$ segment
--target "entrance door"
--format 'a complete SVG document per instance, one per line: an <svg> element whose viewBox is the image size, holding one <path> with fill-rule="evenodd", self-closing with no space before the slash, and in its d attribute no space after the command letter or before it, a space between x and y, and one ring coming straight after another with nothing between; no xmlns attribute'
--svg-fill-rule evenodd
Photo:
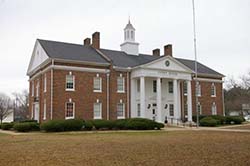
<svg viewBox="0 0 250 166"><path fill-rule="evenodd" d="M38 124L39 122L39 103L36 103L34 107L35 107L34 114L34 120L37 120Z"/></svg>

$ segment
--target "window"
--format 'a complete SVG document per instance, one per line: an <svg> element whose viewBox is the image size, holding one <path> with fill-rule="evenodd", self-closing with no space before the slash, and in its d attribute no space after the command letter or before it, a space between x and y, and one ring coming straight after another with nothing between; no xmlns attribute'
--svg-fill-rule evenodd
<svg viewBox="0 0 250 166"><path fill-rule="evenodd" d="M100 78L98 74L97 77L94 77L94 92L101 92L102 90L102 81L101 76Z"/></svg>
<svg viewBox="0 0 250 166"><path fill-rule="evenodd" d="M68 91L73 90L74 90L74 77L75 76L71 75L71 72L69 76L68 74L66 77L66 90L70 90Z"/></svg>
<svg viewBox="0 0 250 166"><path fill-rule="evenodd" d="M196 88L196 94L197 96L201 96L201 86L199 82L197 82L196 86L197 90Z"/></svg>
<svg viewBox="0 0 250 166"><path fill-rule="evenodd" d="M153 80L153 92L156 93L157 91L157 81L155 80Z"/></svg>
<svg viewBox="0 0 250 166"><path fill-rule="evenodd" d="M32 81L31 85L32 83L31 88L31 93L33 98L34 94L34 81Z"/></svg>
<svg viewBox="0 0 250 166"><path fill-rule="evenodd" d="M95 103L94 104L94 119L102 119L102 105L103 104L99 103L99 101Z"/></svg>
<svg viewBox="0 0 250 166"><path fill-rule="evenodd" d="M124 76L123 78L121 74L117 79L117 92L125 92L124 83Z"/></svg>
<svg viewBox="0 0 250 166"><path fill-rule="evenodd" d="M137 116L140 117L141 116L141 112L140 103L138 103L137 106Z"/></svg>
<svg viewBox="0 0 250 166"><path fill-rule="evenodd" d="M212 97L216 97L216 87L214 83L212 83L211 88L211 95Z"/></svg>
<svg viewBox="0 0 250 166"><path fill-rule="evenodd" d="M171 81L168 82L168 87L169 93L173 93L173 82Z"/></svg>
<svg viewBox="0 0 250 166"><path fill-rule="evenodd" d="M74 103L72 102L67 102L66 104L66 108L65 119L70 119L74 118Z"/></svg>
<svg viewBox="0 0 250 166"><path fill-rule="evenodd" d="M118 119L125 118L125 110L124 112L125 108L123 107L125 107L124 103L118 103L117 106L117 117Z"/></svg>
<svg viewBox="0 0 250 166"><path fill-rule="evenodd" d="M212 115L217 115L217 108L215 102L213 102L212 107Z"/></svg>
<svg viewBox="0 0 250 166"><path fill-rule="evenodd" d="M174 116L174 106L175 105L171 104L169 106L169 114L170 116Z"/></svg>
<svg viewBox="0 0 250 166"><path fill-rule="evenodd" d="M183 83L183 87L184 95L187 95L187 82L185 80Z"/></svg>
<svg viewBox="0 0 250 166"><path fill-rule="evenodd" d="M188 114L188 105L186 104L184 104L184 116L186 117Z"/></svg>
<svg viewBox="0 0 250 166"><path fill-rule="evenodd" d="M37 80L36 91L36 97L39 97L39 82Z"/></svg>
<svg viewBox="0 0 250 166"><path fill-rule="evenodd" d="M43 115L43 119L46 120L46 99L44 99L44 104Z"/></svg>
<svg viewBox="0 0 250 166"><path fill-rule="evenodd" d="M135 38L134 37L134 34L132 30L131 32L131 39Z"/></svg>
<svg viewBox="0 0 250 166"><path fill-rule="evenodd" d="M140 92L140 80L138 78L137 83L137 92Z"/></svg>
<svg viewBox="0 0 250 166"><path fill-rule="evenodd" d="M129 31L127 31L127 39L129 39Z"/></svg>
<svg viewBox="0 0 250 166"><path fill-rule="evenodd" d="M199 101L197 106L199 114L200 115L202 115L202 106Z"/></svg>
<svg viewBox="0 0 250 166"><path fill-rule="evenodd" d="M44 92L46 92L47 88L47 81L46 72L44 75Z"/></svg>

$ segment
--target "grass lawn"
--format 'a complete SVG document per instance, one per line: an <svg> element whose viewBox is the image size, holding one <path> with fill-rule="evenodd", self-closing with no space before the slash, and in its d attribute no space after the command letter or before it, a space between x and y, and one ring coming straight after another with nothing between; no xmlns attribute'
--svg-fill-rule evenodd
<svg viewBox="0 0 250 166"><path fill-rule="evenodd" d="M233 126L227 128L229 129L235 129L246 130L250 130L250 123L247 123L247 124L240 126Z"/></svg>
<svg viewBox="0 0 250 166"><path fill-rule="evenodd" d="M36 134L13 136L0 134L0 164L5 166L12 165L18 166L19 165L31 166L42 165L58 165L62 166L71 165L132 165L206 165L250 165L250 133L225 132L209 131L180 131L160 132L130 133L115 133L75 134L65 133L57 134L53 133L47 134Z"/></svg>

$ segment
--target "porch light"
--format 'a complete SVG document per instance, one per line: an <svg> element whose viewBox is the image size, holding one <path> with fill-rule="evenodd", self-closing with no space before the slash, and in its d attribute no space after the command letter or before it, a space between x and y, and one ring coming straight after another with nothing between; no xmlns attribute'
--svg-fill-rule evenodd
<svg viewBox="0 0 250 166"><path fill-rule="evenodd" d="M147 109L150 109L151 105L149 103Z"/></svg>

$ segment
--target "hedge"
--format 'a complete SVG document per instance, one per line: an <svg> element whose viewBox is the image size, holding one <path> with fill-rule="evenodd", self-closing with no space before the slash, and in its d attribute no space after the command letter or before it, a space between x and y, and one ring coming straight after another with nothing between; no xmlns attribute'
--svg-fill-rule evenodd
<svg viewBox="0 0 250 166"><path fill-rule="evenodd" d="M164 127L164 124L156 122L152 120L141 118L131 118L130 120L129 118L125 124L125 129L136 130L149 130L160 129Z"/></svg>
<svg viewBox="0 0 250 166"><path fill-rule="evenodd" d="M245 121L243 117L239 116L226 116L226 121L225 119L226 124L240 124Z"/></svg>
<svg viewBox="0 0 250 166"><path fill-rule="evenodd" d="M23 132L36 131L40 130L39 125L38 123L34 122L24 122L20 123L15 123L13 127L14 129L15 130L19 132Z"/></svg>
<svg viewBox="0 0 250 166"><path fill-rule="evenodd" d="M55 132L72 131L79 131L83 128L84 124L83 120L77 119L72 119L68 120L51 120L42 124L41 125L41 130L43 130L47 132Z"/></svg>
<svg viewBox="0 0 250 166"><path fill-rule="evenodd" d="M9 129L13 128L14 123L13 122L9 123L6 122L1 124L1 129L4 130L11 130Z"/></svg>
<svg viewBox="0 0 250 166"><path fill-rule="evenodd" d="M203 126L214 127L218 125L218 123L221 123L219 121L213 118L208 116L209 117L202 118L200 121L200 125Z"/></svg>

